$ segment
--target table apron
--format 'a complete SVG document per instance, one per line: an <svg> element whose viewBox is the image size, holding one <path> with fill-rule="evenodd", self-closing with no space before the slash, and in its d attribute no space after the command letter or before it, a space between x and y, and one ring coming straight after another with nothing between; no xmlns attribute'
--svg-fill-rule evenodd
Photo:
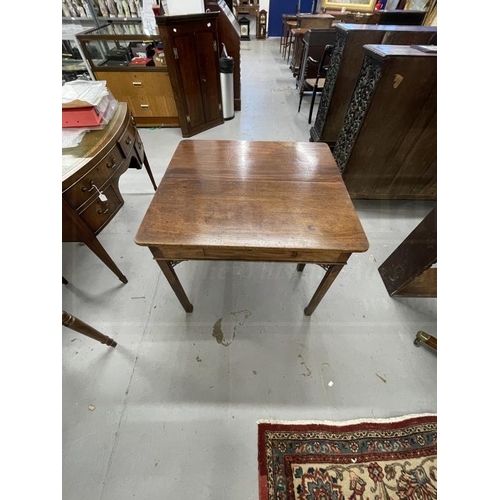
<svg viewBox="0 0 500 500"><path fill-rule="evenodd" d="M179 261L188 260L210 260L233 261L277 262L305 263L328 264L336 264L343 265L345 264L352 253L311 251L306 250L272 249L223 249L219 248L215 249L211 248L183 248L157 247L151 246L155 260Z"/></svg>

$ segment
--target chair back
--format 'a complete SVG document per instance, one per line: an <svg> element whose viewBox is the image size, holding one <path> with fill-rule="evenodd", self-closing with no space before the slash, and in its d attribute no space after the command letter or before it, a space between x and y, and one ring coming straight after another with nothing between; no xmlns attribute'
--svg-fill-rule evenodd
<svg viewBox="0 0 500 500"><path fill-rule="evenodd" d="M326 45L323 53L318 65L318 69L317 78L326 78L333 50L333 45L330 44Z"/></svg>

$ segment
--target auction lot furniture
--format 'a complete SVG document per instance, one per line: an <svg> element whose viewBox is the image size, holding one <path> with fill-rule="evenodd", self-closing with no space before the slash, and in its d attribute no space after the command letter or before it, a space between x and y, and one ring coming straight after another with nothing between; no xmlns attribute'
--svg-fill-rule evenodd
<svg viewBox="0 0 500 500"><path fill-rule="evenodd" d="M413 297L437 297L437 267L432 267L437 261L437 208L434 208L381 265L378 270L390 296Z"/></svg>
<svg viewBox="0 0 500 500"><path fill-rule="evenodd" d="M165 53L180 122L182 137L189 137L224 123L222 107L222 98L219 68L219 59L220 55L218 38L217 21L220 11L195 14L155 17L163 46L169 48Z"/></svg>
<svg viewBox="0 0 500 500"><path fill-rule="evenodd" d="M327 144L294 142L203 140L184 141L180 142L135 237L135 243L149 248L186 312L192 312L193 308L176 275L174 265L185 260L257 261L319 264L327 271L305 311L305 315L311 315L334 280L353 252L364 252L369 248L367 239Z"/></svg>
<svg viewBox="0 0 500 500"><path fill-rule="evenodd" d="M171 82L170 72L165 61L164 53L169 51L165 45L161 51L157 50L161 39L158 35L143 33L142 24L135 22L111 22L107 24L78 34L77 38L82 46L82 50L97 80L106 81L106 86L118 101L126 102L134 117L137 127L179 127L179 119ZM152 56L155 52L160 58ZM142 64L135 64L138 60Z"/></svg>
<svg viewBox="0 0 500 500"><path fill-rule="evenodd" d="M400 45L364 45L365 58L344 119L343 125L333 149L333 153L351 198L356 199L401 199L436 200L437 196L437 53Z"/></svg>
<svg viewBox="0 0 500 500"><path fill-rule="evenodd" d="M319 105L314 127L310 129L311 141L327 142L332 147L337 140L365 57L363 46L367 44L398 45L425 44L434 46L437 42L437 28L424 26L390 26L347 24L336 24L335 29L335 36L330 43L334 43L332 59Z"/></svg>
<svg viewBox="0 0 500 500"><path fill-rule="evenodd" d="M119 178L131 166L140 169L143 162L155 190L156 186L142 142L126 103L118 103L115 113L105 129L87 132L79 145L73 148L63 149L62 158L62 242L83 242L112 270L124 284L127 280L96 237L115 216L123 205L124 201L119 189Z"/></svg>

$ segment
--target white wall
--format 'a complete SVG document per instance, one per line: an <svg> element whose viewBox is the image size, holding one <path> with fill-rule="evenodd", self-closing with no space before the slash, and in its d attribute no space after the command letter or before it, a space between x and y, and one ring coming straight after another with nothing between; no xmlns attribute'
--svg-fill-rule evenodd
<svg viewBox="0 0 500 500"><path fill-rule="evenodd" d="M190 14L205 12L203 0L162 0L165 12L168 12L169 15L175 15Z"/></svg>
<svg viewBox="0 0 500 500"><path fill-rule="evenodd" d="M204 4L203 0L161 0L165 11L170 15L176 15L197 13L204 12ZM260 10L266 10L268 14L268 21L269 19L269 10L270 0L259 0ZM252 39L255 39L256 30L254 17L250 17L251 24L250 27L250 32Z"/></svg>

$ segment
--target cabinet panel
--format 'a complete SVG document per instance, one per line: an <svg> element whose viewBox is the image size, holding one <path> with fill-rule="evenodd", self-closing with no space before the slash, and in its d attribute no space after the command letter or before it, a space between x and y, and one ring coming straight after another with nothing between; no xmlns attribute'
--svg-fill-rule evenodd
<svg viewBox="0 0 500 500"><path fill-rule="evenodd" d="M146 117L157 117L174 118L178 116L177 109L174 98L169 73L153 72L118 72L95 72L97 80L105 80L109 89L116 99L120 101L124 101L128 104L133 116L137 118Z"/></svg>
<svg viewBox="0 0 500 500"><path fill-rule="evenodd" d="M186 109L189 122L192 128L202 125L205 121L203 101L203 96L199 71L197 62L192 63L193 56L197 50L195 38L190 34L175 37L175 42L178 58L181 62L179 64L179 71L183 89L186 99Z"/></svg>
<svg viewBox="0 0 500 500"><path fill-rule="evenodd" d="M217 31L217 18L220 12L205 12L207 13L173 16L165 16L156 18L163 46L170 47L165 53L183 137L189 137L220 124L224 123L222 111L222 97L219 70L219 61Z"/></svg>
<svg viewBox="0 0 500 500"><path fill-rule="evenodd" d="M219 97L220 79L218 65L213 65L214 53L218 60L217 49L217 43L212 32L201 32L196 34L196 42L198 58L198 64L203 100L203 104L205 119L208 122L215 120L220 116L221 110L221 100Z"/></svg>

